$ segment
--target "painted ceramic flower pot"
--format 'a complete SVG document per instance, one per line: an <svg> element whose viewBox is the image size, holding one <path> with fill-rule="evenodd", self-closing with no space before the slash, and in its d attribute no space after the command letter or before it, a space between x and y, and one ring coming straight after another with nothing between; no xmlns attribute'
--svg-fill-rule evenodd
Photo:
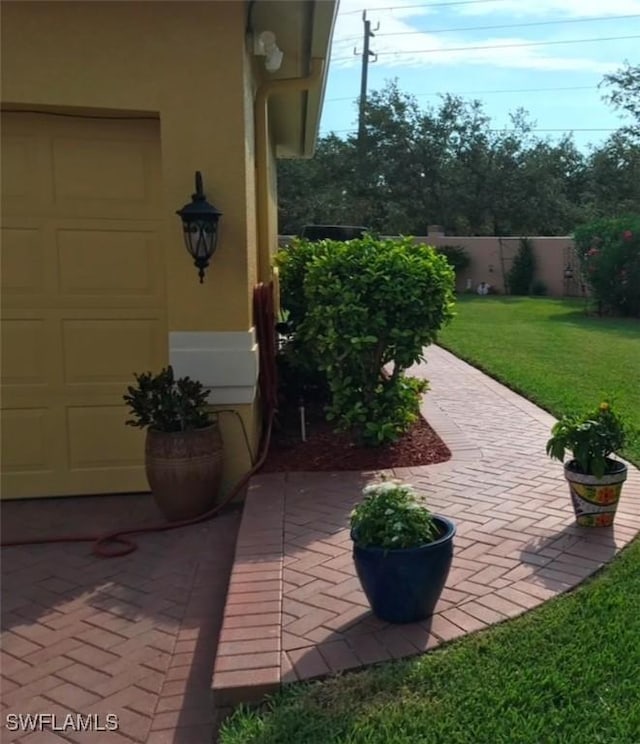
<svg viewBox="0 0 640 744"><path fill-rule="evenodd" d="M352 532L354 561L357 574L373 612L379 618L390 623L408 623L426 619L431 616L446 582L453 556L453 539L456 531L454 523L443 517L433 515L441 537L432 542L418 547L392 550L369 546L365 547L358 545L356 535Z"/></svg>
<svg viewBox="0 0 640 744"><path fill-rule="evenodd" d="M572 501L578 525L588 527L604 527L612 525L620 496L623 483L627 477L627 468L625 464L615 460L609 459L609 472L600 478L575 471L575 460L570 461L564 465L565 478L568 482Z"/></svg>

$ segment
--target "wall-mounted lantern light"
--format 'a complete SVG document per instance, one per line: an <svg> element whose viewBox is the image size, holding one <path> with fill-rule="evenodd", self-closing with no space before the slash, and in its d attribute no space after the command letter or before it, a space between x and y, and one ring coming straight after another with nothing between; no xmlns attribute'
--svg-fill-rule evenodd
<svg viewBox="0 0 640 744"><path fill-rule="evenodd" d="M572 267L570 263L568 263L564 270L563 276L564 275L564 280L568 281L572 280L574 276L574 272Z"/></svg>
<svg viewBox="0 0 640 744"><path fill-rule="evenodd" d="M209 203L203 191L202 173L198 170L195 175L195 184L196 190L192 197L192 201L176 212L182 219L185 245L198 270L200 280L202 284L205 271L216 248L218 233L218 222L222 214L216 207Z"/></svg>
<svg viewBox="0 0 640 744"><path fill-rule="evenodd" d="M494 268L493 264L489 264L488 269L489 273L493 273L494 272Z"/></svg>

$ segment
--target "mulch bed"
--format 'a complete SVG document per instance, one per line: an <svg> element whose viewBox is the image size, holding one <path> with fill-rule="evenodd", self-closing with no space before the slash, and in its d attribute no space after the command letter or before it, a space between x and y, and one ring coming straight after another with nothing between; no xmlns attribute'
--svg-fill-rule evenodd
<svg viewBox="0 0 640 744"><path fill-rule="evenodd" d="M394 444L374 448L357 446L348 434L334 432L331 424L323 420L321 415L310 413L306 424L307 436L305 443L301 441L299 415L291 412L277 419L268 456L261 472L304 471L367 471L434 464L450 459L452 453L424 419L420 418L406 434Z"/></svg>

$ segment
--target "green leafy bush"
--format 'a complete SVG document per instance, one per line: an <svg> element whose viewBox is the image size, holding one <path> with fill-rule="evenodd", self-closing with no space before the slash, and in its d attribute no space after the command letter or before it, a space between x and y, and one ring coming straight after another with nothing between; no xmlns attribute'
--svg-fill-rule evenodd
<svg viewBox="0 0 640 744"><path fill-rule="evenodd" d="M445 258L437 254L433 248L415 243L411 238L380 240L368 236L348 243L325 241L304 267L304 317L296 329L298 353L315 360L315 364L326 373L331 396L328 415L340 430L350 430L364 444L377 445L396 440L417 419L420 395L426 387L425 382L405 378L404 371L422 358L422 349L435 340L438 331L452 316L454 274ZM387 375L384 370L385 365L392 365L392 371ZM309 248L304 246L305 255L309 255Z"/></svg>
<svg viewBox="0 0 640 744"><path fill-rule="evenodd" d="M583 278L597 302L601 311L617 315L640 317L640 216L636 215L610 219L602 219L583 225L575 230L574 238Z"/></svg>
<svg viewBox="0 0 640 744"><path fill-rule="evenodd" d="M126 421L127 425L140 428L147 428L164 432L175 432L191 430L206 427L212 422L207 407L208 392L200 382L187 377L175 379L173 369L169 366L156 375L151 372L135 374L136 386L128 386L127 391L123 398L130 408L133 418Z"/></svg>
<svg viewBox="0 0 640 744"><path fill-rule="evenodd" d="M393 481L385 481L379 484L369 485L363 489L363 499L354 509L351 514L351 529L357 544L363 547L377 547L388 549L414 548L434 541L438 536L438 530L431 514L419 500L411 485Z"/></svg>
<svg viewBox="0 0 640 744"><path fill-rule="evenodd" d="M514 258L512 265L507 275L507 282L511 295L529 295L534 278L535 268L535 258L533 248L533 241L529 238L523 236L520 240L520 244L518 252Z"/></svg>
<svg viewBox="0 0 640 744"><path fill-rule="evenodd" d="M278 392L281 411L294 406L298 406L301 400L306 404L326 405L330 396L326 375L318 366L313 355L305 355L304 347L299 344L296 336L292 335L285 341L276 357Z"/></svg>
<svg viewBox="0 0 640 744"><path fill-rule="evenodd" d="M548 288L545 282L539 279L535 279L531 285L531 295L536 296L546 296L548 293Z"/></svg>
<svg viewBox="0 0 640 744"><path fill-rule="evenodd" d="M299 238L294 238L288 247L278 251L273 259L279 273L280 297L282 307L286 309L288 322L293 330L305 319L307 306L304 287L304 282L308 268L314 259L327 253L330 249L332 241L323 240L319 241L312 241Z"/></svg>
<svg viewBox="0 0 640 744"><path fill-rule="evenodd" d="M295 238L288 247L277 252L274 262L279 274L280 296L281 305L285 310L286 320L278 324L278 329L281 333L281 341L277 357L278 379L281 399L285 402L290 399L311 398L318 400L328 396L326 374L318 367L312 349L307 348L298 329L306 317L307 309L307 300L305 296L304 285L307 269L316 256L321 256L329 249L325 240L315 241Z"/></svg>

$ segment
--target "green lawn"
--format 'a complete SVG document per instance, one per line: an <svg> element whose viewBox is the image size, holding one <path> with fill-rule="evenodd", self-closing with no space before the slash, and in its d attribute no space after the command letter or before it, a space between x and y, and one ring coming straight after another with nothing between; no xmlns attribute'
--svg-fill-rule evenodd
<svg viewBox="0 0 640 744"><path fill-rule="evenodd" d="M387 664L320 683L292 686L258 710L239 709L223 726L220 744L640 744L640 542L635 541L611 566L576 591L506 624L461 640L415 660ZM618 410L640 425L640 324L583 317L580 304L549 300L465 298L459 303L458 316L441 338L444 344L524 393L554 413L595 405L604 395L614 396ZM628 453L640 462L638 447Z"/></svg>
<svg viewBox="0 0 640 744"><path fill-rule="evenodd" d="M615 407L630 424L640 429L640 320L601 318L585 315L583 301L524 298L472 297L460 296L456 308L457 316L441 334L440 343L460 357L468 361L557 416L567 413L585 411L596 406L604 397L613 400ZM640 466L640 437L636 437L624 454Z"/></svg>

